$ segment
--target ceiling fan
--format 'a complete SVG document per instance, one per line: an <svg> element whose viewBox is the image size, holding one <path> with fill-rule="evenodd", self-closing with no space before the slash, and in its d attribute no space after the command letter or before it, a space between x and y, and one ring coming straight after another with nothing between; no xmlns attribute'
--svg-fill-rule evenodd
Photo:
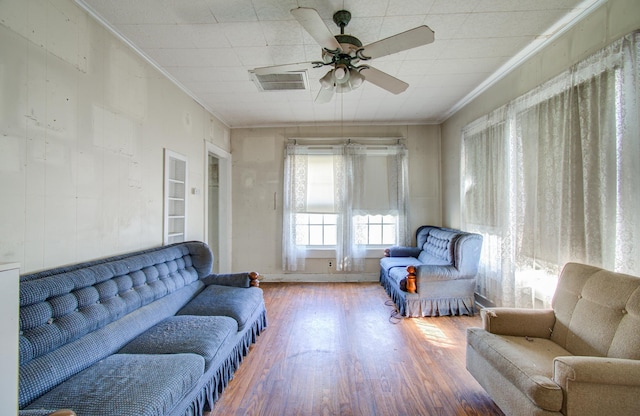
<svg viewBox="0 0 640 416"><path fill-rule="evenodd" d="M360 40L353 36L344 33L344 29L351 19L351 12L344 10L337 11L333 16L333 20L340 28L340 34L334 36L315 9L302 7L291 10L292 15L322 48L322 61L298 63L256 68L253 72L257 75L267 75L285 72L299 71L327 66L333 67L330 71L320 79L321 89L315 101L321 103L330 102L335 92L342 93L356 89L366 80L394 94L398 94L406 90L408 84L386 73L367 65L355 66L361 61L366 61L431 43L434 41L434 33L428 26L424 25L363 46Z"/></svg>

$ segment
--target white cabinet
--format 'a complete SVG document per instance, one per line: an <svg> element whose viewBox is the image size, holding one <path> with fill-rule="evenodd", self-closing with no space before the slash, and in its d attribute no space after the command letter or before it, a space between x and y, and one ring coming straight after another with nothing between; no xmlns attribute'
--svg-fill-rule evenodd
<svg viewBox="0 0 640 416"><path fill-rule="evenodd" d="M164 167L164 245L179 242L186 241L187 185L187 157L171 151L165 148Z"/></svg>

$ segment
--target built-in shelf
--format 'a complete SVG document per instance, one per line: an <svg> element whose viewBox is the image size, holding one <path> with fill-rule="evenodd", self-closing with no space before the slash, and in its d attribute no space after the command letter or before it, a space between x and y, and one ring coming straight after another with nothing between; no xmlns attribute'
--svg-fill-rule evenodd
<svg viewBox="0 0 640 416"><path fill-rule="evenodd" d="M165 149L164 168L164 181L165 185L164 190L164 244L170 244L178 242L186 241L186 215L187 209L186 205L187 179L187 161L186 157L175 152Z"/></svg>

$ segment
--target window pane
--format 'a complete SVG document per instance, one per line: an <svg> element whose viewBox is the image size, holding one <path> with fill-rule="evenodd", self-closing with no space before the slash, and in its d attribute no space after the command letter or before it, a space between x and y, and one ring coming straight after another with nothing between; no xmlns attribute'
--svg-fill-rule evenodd
<svg viewBox="0 0 640 416"><path fill-rule="evenodd" d="M309 224L316 224L320 225L323 224L323 214L308 214L309 220Z"/></svg>
<svg viewBox="0 0 640 416"><path fill-rule="evenodd" d="M309 218L308 214L296 214L296 224L300 225L304 224L308 224Z"/></svg>
<svg viewBox="0 0 640 416"><path fill-rule="evenodd" d="M381 242L385 245L391 245L396 244L396 227L395 223L393 224L388 224L383 226L383 242Z"/></svg>
<svg viewBox="0 0 640 416"><path fill-rule="evenodd" d="M337 215L335 214L325 214L324 217L324 223L327 224L337 224Z"/></svg>
<svg viewBox="0 0 640 416"><path fill-rule="evenodd" d="M322 225L310 225L309 228L309 244L312 245L323 245L323 229Z"/></svg>
<svg viewBox="0 0 640 416"><path fill-rule="evenodd" d="M382 226L380 225L370 225L369 230L369 244L375 245L379 245L382 244Z"/></svg>
<svg viewBox="0 0 640 416"><path fill-rule="evenodd" d="M336 246L337 242L337 227L334 225L325 225L324 230L324 245Z"/></svg>

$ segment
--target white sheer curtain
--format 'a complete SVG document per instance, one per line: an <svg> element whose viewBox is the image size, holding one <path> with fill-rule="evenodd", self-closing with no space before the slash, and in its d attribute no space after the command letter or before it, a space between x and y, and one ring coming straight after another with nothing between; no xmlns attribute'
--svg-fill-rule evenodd
<svg viewBox="0 0 640 416"><path fill-rule="evenodd" d="M381 215L390 215L396 218L395 236L394 243L404 245L409 244L408 225L408 178L407 149L403 144L376 146L352 143L346 146L346 198L341 212L345 213L343 220L343 228L345 232L342 245L338 254L343 271L364 271L364 263L368 246L362 242L369 240L364 234L371 228L359 225L357 218L374 213Z"/></svg>
<svg viewBox="0 0 640 416"><path fill-rule="evenodd" d="M389 209L397 215L397 226L395 236L396 245L409 246L411 239L411 235L408 222L409 212L409 194L408 161L408 151L405 145L389 146L389 153L387 157L388 185L389 199L388 197Z"/></svg>
<svg viewBox="0 0 640 416"><path fill-rule="evenodd" d="M327 212L331 211L337 214L337 231L335 248L336 258L336 270L351 272L363 271L368 247L368 237L362 234L371 230L370 226L364 227L356 220L365 215L386 215L395 217L394 244L408 244L407 220L408 214L408 186L407 151L404 145L377 145L351 144L324 146L290 144L286 146L284 169L283 233L283 268L288 271L303 270L308 252L307 246L300 243L304 227L297 227L298 214L319 210L309 206L309 154L328 153L333 154L333 205Z"/></svg>
<svg viewBox="0 0 640 416"><path fill-rule="evenodd" d="M546 307L554 290L553 279L567 261L577 261L627 273L640 274L640 162L638 98L638 34L630 34L552 80L464 129L463 136L463 227L485 234L485 240L478 282L478 292L497 305L532 307L539 301Z"/></svg>
<svg viewBox="0 0 640 416"><path fill-rule="evenodd" d="M477 279L476 292L494 304L513 304L513 298L522 288L515 288L513 252L515 238L514 227L514 213L511 203L514 191L512 185L515 174L513 167L513 154L509 137L509 125L507 121L507 108L503 107L480 119L466 127L463 133L463 180L461 201L463 201L462 222L463 229L481 234L483 238L483 246Z"/></svg>
<svg viewBox="0 0 640 416"><path fill-rule="evenodd" d="M283 240L282 247L283 269L289 271L303 270L305 266L305 260L307 256L307 246L299 242L307 240L308 227L299 226L300 214L324 212L329 213L335 212L344 206L345 196L345 190L344 186L345 178L344 146L311 146L288 144L285 149L284 168L283 217ZM333 171L332 180L328 185L332 189L322 190L333 194L326 198L317 201L314 194L318 189L307 189L313 184L318 185L314 183L313 172L309 172L309 155L318 155L322 154L332 158L332 167ZM341 227L338 226L338 250L342 251Z"/></svg>
<svg viewBox="0 0 640 416"><path fill-rule="evenodd" d="M284 167L284 183L290 185L284 187L283 200L283 229L286 230L283 234L282 254L283 262L283 268L286 270L295 271L300 268L304 269L304 261L306 257L306 246L296 245L297 237L297 212L306 212L307 179L308 175L307 168L307 154L298 152L300 149L293 145L287 145L285 150Z"/></svg>

